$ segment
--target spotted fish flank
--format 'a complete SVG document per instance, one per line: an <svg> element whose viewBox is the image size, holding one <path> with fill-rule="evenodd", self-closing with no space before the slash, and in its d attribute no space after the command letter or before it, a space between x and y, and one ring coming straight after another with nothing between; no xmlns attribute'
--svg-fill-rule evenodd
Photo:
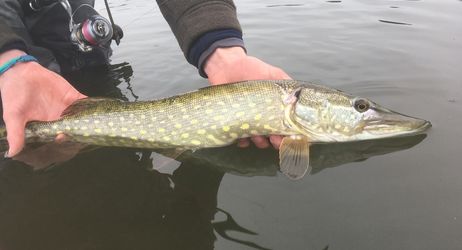
<svg viewBox="0 0 462 250"><path fill-rule="evenodd" d="M333 89L300 81L286 80L266 81L251 81L208 87L188 93L154 101L132 102L101 98L90 98L79 100L65 110L61 119L48 122L31 122L27 124L26 135L28 141L50 141L59 133L65 134L75 141L95 145L146 148L177 148L190 149L226 146L241 138L253 135L285 135L280 149L281 171L292 179L300 178L309 171L309 144L319 142L349 141L373 139L415 133L423 130L430 126L429 122L395 113L366 99L355 97Z"/></svg>

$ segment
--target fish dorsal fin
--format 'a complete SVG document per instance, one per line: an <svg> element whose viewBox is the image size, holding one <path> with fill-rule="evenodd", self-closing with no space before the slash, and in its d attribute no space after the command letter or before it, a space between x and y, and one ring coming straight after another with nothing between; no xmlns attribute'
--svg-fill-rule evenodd
<svg viewBox="0 0 462 250"><path fill-rule="evenodd" d="M279 151L280 165L280 171L284 174L291 179L296 180L303 178L303 176L311 171L311 167L309 165L309 147L310 145L306 136L298 135L293 135L284 137L281 143Z"/></svg>
<svg viewBox="0 0 462 250"><path fill-rule="evenodd" d="M89 98L85 98L77 100L67 107L61 114L61 116L68 116L77 114L83 111L95 106L96 104L100 104L105 102L109 103L114 102L120 102L122 101L118 99L99 97L91 97Z"/></svg>

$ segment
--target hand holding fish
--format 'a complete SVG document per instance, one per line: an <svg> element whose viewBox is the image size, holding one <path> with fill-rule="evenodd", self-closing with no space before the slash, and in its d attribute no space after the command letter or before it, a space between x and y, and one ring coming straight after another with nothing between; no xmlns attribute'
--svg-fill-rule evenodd
<svg viewBox="0 0 462 250"><path fill-rule="evenodd" d="M242 81L266 79L270 80L289 79L292 78L281 69L268 64L255 57L248 56L241 47L232 47L230 48L218 48L210 57L207 61L204 68L209 80L212 85L217 85L226 83L230 83ZM263 136L252 136L251 141L259 148L265 148L269 146L269 143L267 138ZM278 149L282 140L282 136L273 135L268 138L274 148ZM245 147L249 146L249 140L245 138L239 140L238 145L241 147Z"/></svg>
<svg viewBox="0 0 462 250"><path fill-rule="evenodd" d="M25 136L24 131L26 123L34 120L49 121L58 119L64 109L78 99L86 97L80 93L63 78L57 74L46 69L35 62L28 62L26 63L19 63L0 76L0 89L3 107L3 117L8 133L7 137L9 145L8 157L11 157L19 153L23 149ZM25 53L19 50L10 50L0 55L0 65L12 58L25 54Z"/></svg>

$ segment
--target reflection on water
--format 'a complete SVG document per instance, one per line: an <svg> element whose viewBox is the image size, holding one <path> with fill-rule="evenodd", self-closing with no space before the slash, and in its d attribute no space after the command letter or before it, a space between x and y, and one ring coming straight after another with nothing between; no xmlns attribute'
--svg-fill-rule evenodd
<svg viewBox="0 0 462 250"><path fill-rule="evenodd" d="M26 151L18 158L28 162L42 164L39 171L18 160L4 159L0 163L0 250L29 249L150 249L154 246L158 249L214 249L215 234L239 246L246 246L252 249L270 249L249 240L239 239L234 233L254 235L258 233L241 226L226 209L217 208L217 194L223 175L227 173L250 176L265 175L277 175L277 154L276 150L240 149L235 146L221 149L207 149L186 153L179 158L183 163L172 175L162 174L154 170L151 152L147 150L108 148L98 148L75 155L68 153L82 149L80 145L46 144ZM425 135L370 141L334 144L319 144L312 147L311 160L315 174L325 168L331 168L355 161L361 161L373 156L410 148L423 140ZM54 167L43 168L46 163Z"/></svg>
<svg viewBox="0 0 462 250"><path fill-rule="evenodd" d="M133 91L131 83L131 79L133 75L133 70L130 64L126 62L115 64L88 69L66 75L64 77L78 89L79 91L88 96L103 96L122 99L125 100L137 100L138 96ZM118 86L122 83L127 86L123 90Z"/></svg>
<svg viewBox="0 0 462 250"><path fill-rule="evenodd" d="M426 134L417 135L408 137L401 137L377 140L355 142L351 142L335 144L324 144L314 145L311 152L314 155L312 164L313 168L311 174L315 174L323 170L323 169L336 167L353 162L364 161L373 156L383 155L399 151L408 149L418 144L426 138Z"/></svg>
<svg viewBox="0 0 462 250"><path fill-rule="evenodd" d="M214 236L211 222L217 206L216 197L222 174L191 165L180 168L170 177L154 171L145 171L152 162L142 154L131 150L99 149L78 156L73 159L47 171L34 172L27 166L17 161L3 160L0 175L0 222L0 246L1 250L16 249L151 249L155 247L161 249L213 249ZM175 188L171 188L171 182L175 183Z"/></svg>
<svg viewBox="0 0 462 250"><path fill-rule="evenodd" d="M233 145L225 148L217 148L201 149L194 152L187 151L177 159L182 162L195 162L199 165L205 166L236 175L249 176L275 176L278 171L278 153L272 148L262 150L254 148L248 149L242 149ZM414 136L393 138L377 140L340 143L322 144L315 144L310 147L310 165L312 168L311 174L315 174L326 168L334 168L349 163L359 161L363 161L371 157L390 153L411 148L421 142L427 136L424 134Z"/></svg>
<svg viewBox="0 0 462 250"><path fill-rule="evenodd" d="M254 232L242 227L238 225L234 219L232 218L231 214L223 210L218 208L217 211L220 212L224 213L226 217L226 220L221 222L214 222L213 225L215 232L223 238L230 241L235 242L242 245L248 246L255 249L268 250L268 248L263 247L255 243L243 240L240 240L228 235L228 232L237 232L250 235L258 235L258 234Z"/></svg>
<svg viewBox="0 0 462 250"><path fill-rule="evenodd" d="M271 148L263 149L257 149L256 147L240 148L235 145L221 148L211 148L201 149L193 151L177 152L173 150L153 150L161 154L166 153L166 157L173 157L178 161L185 163L192 162L203 167L215 169L217 171L242 176L276 176L279 168L279 160L277 151ZM420 135L365 141L339 143L319 144L315 144L310 147L310 165L312 168L311 175L316 174L326 168L332 168L353 162L362 161L374 156L386 154L411 148L421 142L426 137L425 133ZM56 143L58 142L51 142L41 145L29 145L17 156L13 159L28 165L34 170L42 170L62 164L72 159L79 154L85 154L101 148L72 142ZM147 168L155 170L160 168L158 165L168 164L168 159L167 162L161 161ZM145 153L150 151L144 150ZM174 156L170 154L172 151Z"/></svg>
<svg viewBox="0 0 462 250"><path fill-rule="evenodd" d="M150 249L154 246L164 249L213 249L215 238L213 231L225 239L257 249L269 249L255 243L228 235L228 232L255 233L241 226L224 210L217 210L217 194L224 171L248 175L262 175L275 174L277 162L273 161L249 162L228 162L224 150L199 151L186 157L188 159L171 176L148 170L153 168L149 151L138 151L130 149L101 148L80 154L68 161L63 162L53 168L40 171L34 171L22 162L8 159L1 161L0 182L0 246L2 250L17 249L91 249L127 249ZM387 153L408 148L420 142L425 136L335 145L318 145L313 148L314 168L317 173L326 167L335 167L351 161L361 160L374 155ZM257 153L254 159L273 159L275 154L274 150L258 151L248 151L249 154ZM217 211L226 215L226 219L218 222L212 222ZM234 153L241 154L246 150L238 149ZM238 157L231 152L228 157Z"/></svg>

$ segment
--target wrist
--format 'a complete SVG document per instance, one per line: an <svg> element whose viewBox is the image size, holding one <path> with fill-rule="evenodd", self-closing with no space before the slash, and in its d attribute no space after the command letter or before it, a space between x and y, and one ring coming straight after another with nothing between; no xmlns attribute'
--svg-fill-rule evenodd
<svg viewBox="0 0 462 250"><path fill-rule="evenodd" d="M28 71L27 70L26 64L31 63L35 63L33 62L22 62L20 61L9 68L4 72L0 75L0 89L2 89L5 84L5 83L9 82L8 77L12 75L19 74L24 71ZM0 67L6 64L11 60L18 57L22 56L27 54L23 51L19 50L9 50L5 52L0 54Z"/></svg>
<svg viewBox="0 0 462 250"><path fill-rule="evenodd" d="M204 67L204 71L209 77L214 75L218 72L225 70L223 69L228 69L247 56L246 52L241 46L235 46L237 47L218 48L212 53L205 63Z"/></svg>
<svg viewBox="0 0 462 250"><path fill-rule="evenodd" d="M8 61L16 57L21 56L26 54L25 52L20 50L14 49L13 50L9 50L0 54L0 65L2 65L6 63Z"/></svg>

